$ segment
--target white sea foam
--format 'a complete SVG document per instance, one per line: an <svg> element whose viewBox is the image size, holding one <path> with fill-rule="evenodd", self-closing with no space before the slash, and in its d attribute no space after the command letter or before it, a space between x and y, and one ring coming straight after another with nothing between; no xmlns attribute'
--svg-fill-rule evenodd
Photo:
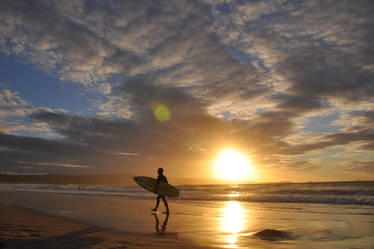
<svg viewBox="0 0 374 249"><path fill-rule="evenodd" d="M190 185L178 186L181 192L180 200L224 201L231 200L250 202L298 203L317 203L336 204L365 205L374 206L374 182L340 182L335 183L306 183L294 184L290 183L280 184L257 184L235 185ZM137 186L119 186L97 185L74 185L76 184L62 185L32 184L0 184L0 190L7 191L15 191L64 194L112 196L147 199L154 198L153 194Z"/></svg>

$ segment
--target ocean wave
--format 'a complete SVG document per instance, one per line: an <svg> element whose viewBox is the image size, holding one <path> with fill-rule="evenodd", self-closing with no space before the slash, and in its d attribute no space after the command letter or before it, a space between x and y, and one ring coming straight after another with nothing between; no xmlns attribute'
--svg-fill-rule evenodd
<svg viewBox="0 0 374 249"><path fill-rule="evenodd" d="M336 184L332 185L330 184L287 184L267 184L245 185L192 185L178 186L181 192L179 200L216 201L266 202L283 203L304 203L327 204L364 205L374 206L374 185L365 183L360 185L356 183L350 185L346 184ZM22 184L21 184L0 184L0 190L7 191L22 191L43 193L64 194L85 195L104 196L134 198L147 199L153 199L155 195L137 186L121 186L99 185L77 185L73 184L65 185Z"/></svg>
<svg viewBox="0 0 374 249"><path fill-rule="evenodd" d="M374 198L367 196L351 196L347 197L335 196L322 196L324 195L316 196L309 196L291 195L287 196L283 195L279 196L274 195L272 196L242 196L238 195L234 196L197 196L199 195L191 196L185 196L185 195L180 198L186 200L198 200L221 201L231 201L254 202L262 202L285 203L294 203L327 204L333 204L356 205L365 205L374 206Z"/></svg>

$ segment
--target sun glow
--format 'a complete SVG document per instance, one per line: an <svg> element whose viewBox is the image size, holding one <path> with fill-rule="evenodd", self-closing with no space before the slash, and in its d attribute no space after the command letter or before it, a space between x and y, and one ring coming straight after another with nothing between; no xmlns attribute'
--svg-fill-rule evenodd
<svg viewBox="0 0 374 249"><path fill-rule="evenodd" d="M255 171L253 166L249 157L237 150L232 148L226 148L218 153L217 157L214 161L214 172L217 178L228 180L253 180Z"/></svg>

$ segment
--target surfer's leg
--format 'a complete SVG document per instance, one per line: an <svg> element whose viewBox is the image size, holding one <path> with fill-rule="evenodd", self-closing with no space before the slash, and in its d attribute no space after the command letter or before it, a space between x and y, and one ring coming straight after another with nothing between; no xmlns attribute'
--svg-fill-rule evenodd
<svg viewBox="0 0 374 249"><path fill-rule="evenodd" d="M151 210L156 211L157 211L157 209L159 205L160 200L160 196L157 196L156 205L157 206L153 209Z"/></svg>
<svg viewBox="0 0 374 249"><path fill-rule="evenodd" d="M166 213L170 213L169 212L168 204L165 197L163 196L162 195L162 199L164 203L166 209Z"/></svg>

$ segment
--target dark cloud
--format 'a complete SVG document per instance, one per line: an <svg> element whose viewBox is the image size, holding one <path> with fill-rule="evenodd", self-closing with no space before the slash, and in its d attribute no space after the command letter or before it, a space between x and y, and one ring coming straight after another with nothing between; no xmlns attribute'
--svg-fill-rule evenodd
<svg viewBox="0 0 374 249"><path fill-rule="evenodd" d="M85 146L92 146L100 148L110 151L115 146L121 144L125 144L131 147L131 143L138 134L139 126L132 122L120 121L112 120L108 121L101 119L76 116L47 112L36 112L30 118L35 122L46 122L54 131L63 136L63 140L70 144L75 144ZM122 149L120 147L112 152ZM128 131L125 133L122 131Z"/></svg>
<svg viewBox="0 0 374 249"><path fill-rule="evenodd" d="M76 171L85 172L105 170L110 171L119 170L122 166L131 171L141 166L147 168L156 165L170 165L171 172L180 170L181 165L187 165L191 162L203 158L212 153L212 148L220 144L235 144L244 150L253 152L258 157L257 161L266 164L280 163L292 169L317 169L318 165L305 162L301 165L284 162L282 158L292 155L303 155L309 152L359 142L370 146L374 140L374 134L372 130L365 130L353 132L344 132L320 136L319 140L312 142L305 141L300 144L290 144L280 139L290 134L294 123L289 122L289 113L265 113L258 115L257 121L222 121L203 113L186 112L164 123L157 121L155 117L149 116L141 122L126 120L107 120L47 112L36 112L30 118L35 122L46 122L51 129L64 137L59 140L52 140L9 135L2 135L0 145L2 149L4 164L11 168L7 170L22 168L31 165L35 168L44 168L47 164L83 165L89 168L77 168ZM185 173L197 166L189 165L185 167ZM138 156L128 156L129 152ZM175 107L182 103L176 102ZM150 163L146 158L152 159ZM174 166L178 162L178 167Z"/></svg>
<svg viewBox="0 0 374 249"><path fill-rule="evenodd" d="M285 112L280 111L276 112L267 112L258 114L255 118L248 123L248 132L253 134L257 136L269 138L276 138L285 137L291 133L295 128L295 123L291 122L291 118L295 116L295 114L291 112Z"/></svg>
<svg viewBox="0 0 374 249"><path fill-rule="evenodd" d="M295 112L295 116L296 116L303 113L308 112L315 110L320 110L328 107L328 104L326 104L326 100L321 97L315 96L317 97L312 97L300 95L277 95L279 96L274 96L273 99L280 102L278 106L276 107L282 110L291 111Z"/></svg>
<svg viewBox="0 0 374 249"><path fill-rule="evenodd" d="M112 163L112 169L118 168L121 164L125 165L146 164L143 159L151 158L161 165L170 162L179 162L184 158L188 157L192 160L203 157L210 153L215 144L235 144L245 150L254 152L259 157L258 161L264 163L281 163L292 169L317 169L318 165L305 162L304 164L284 162L284 156L304 155L309 152L359 142L365 144L360 148L368 150L374 139L373 129L363 129L320 135L318 140L314 139L304 141L298 144L291 144L283 139L295 133L298 127L291 120L304 112L314 108L313 104L302 106L298 109L284 108L294 110L293 112L279 111L259 113L249 121L240 120L222 121L207 114L204 105L180 88L160 86L151 83L151 79L144 77L138 77L128 81L115 90L118 96L127 99L131 105L135 114L136 119L109 119L91 118L47 111L36 111L29 118L35 123L47 123L50 128L64 137L57 143L72 148L60 149L65 151L62 157L55 157L57 153L49 153L48 159L53 162L73 163L65 160L60 161L60 158L70 158L73 162L77 161L92 168L104 168L103 164ZM160 122L156 117L152 109L153 103L165 105L170 110L171 118L165 122ZM290 99L294 106L305 104L300 97L289 96L281 96L280 100ZM124 157L119 155L134 152L138 157ZM101 160L90 160L90 154L100 155ZM371 112L354 114L358 116L370 117ZM43 142L37 148L51 141L40 139L35 142ZM5 148L15 149L15 147L4 144ZM44 162L46 159L43 154L39 161ZM49 145L45 145L44 149L48 151ZM21 150L27 150L27 144Z"/></svg>
<svg viewBox="0 0 374 249"><path fill-rule="evenodd" d="M93 118L43 111L35 112L30 116L30 120L35 123L47 123L50 128L63 137L60 142L73 147L65 153L72 151L82 151L76 146L84 148L88 152L81 155L70 155L68 159L80 161L82 155L84 163L90 168L78 169L83 171L91 170L100 166L101 169L112 170L117 169L124 165L130 170L136 165L142 165L147 168L156 165L169 164L181 161L182 165L187 163L183 158L189 157L191 160L201 154L201 150L195 148L206 148L212 138L224 131L224 125L222 121L207 114L202 104L178 88L167 88L163 86L156 86L148 83L144 78L140 78L126 84L117 90L118 96L128 98L137 118L133 120L119 119L107 119ZM155 115L152 108L152 104L161 104L167 107L171 114L171 119L161 123ZM88 160L90 154L100 155L101 160ZM125 156L129 153L136 153L137 157ZM153 159L154 163L148 163L147 158ZM57 157L53 162L59 162ZM43 156L40 160L44 162Z"/></svg>
<svg viewBox="0 0 374 249"><path fill-rule="evenodd" d="M44 167L39 165L44 164L46 166L50 166L48 164L54 163L65 164L73 164L78 166L90 164L95 167L94 160L100 160L101 153L98 153L89 148L60 141L38 138L34 138L12 135L0 134L0 146L1 162L2 168L12 171L31 172L42 172ZM26 169L32 167L28 170Z"/></svg>
<svg viewBox="0 0 374 249"><path fill-rule="evenodd" d="M151 77L138 77L134 79L129 80L118 89L116 94L122 98L127 99L132 107L136 117L143 119L154 119L154 114L152 109L152 105L165 105L169 110L171 114L171 118L176 121L184 116L205 115L206 113L205 106L200 102L189 94L182 88L168 87L161 85L155 85Z"/></svg>
<svg viewBox="0 0 374 249"><path fill-rule="evenodd" d="M288 91L295 94L300 94L306 98L326 97L343 98L351 101L370 100L374 95L373 85L374 76L373 72L368 71L356 66L348 54L344 55L340 55L335 51L323 51L311 48L299 51L295 51L279 63L277 69L291 84Z"/></svg>
<svg viewBox="0 0 374 249"><path fill-rule="evenodd" d="M319 137L318 141L308 142L304 142L300 144L296 145L291 145L287 143L284 143L273 151L276 153L280 153L286 155L298 155L307 153L312 151L335 147L338 146L350 145L348 144L359 142L365 144L360 147L363 150L372 151L373 147L372 146L374 139L374 130L370 129L363 130L354 132L343 132L328 134Z"/></svg>

